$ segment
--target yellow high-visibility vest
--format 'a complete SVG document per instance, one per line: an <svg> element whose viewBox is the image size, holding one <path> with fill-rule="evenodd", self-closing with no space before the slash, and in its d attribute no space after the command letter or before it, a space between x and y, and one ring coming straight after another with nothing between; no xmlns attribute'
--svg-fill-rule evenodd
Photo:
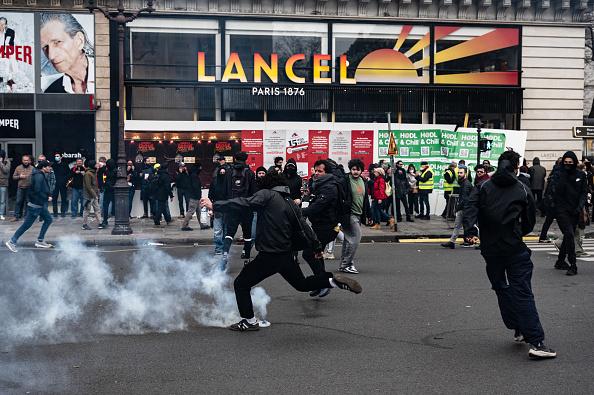
<svg viewBox="0 0 594 395"><path fill-rule="evenodd" d="M453 192L454 188L456 185L456 180L455 182L456 177L454 174L453 178L453 182L452 183L448 183L444 176L443 188L444 192ZM446 172L453 172L450 168L446 169Z"/></svg>
<svg viewBox="0 0 594 395"><path fill-rule="evenodd" d="M432 190L434 186L433 172L432 172L430 167L429 167L421 173L421 177L425 177L426 173L431 171L431 177L426 181L421 181L418 183L419 187L419 190Z"/></svg>

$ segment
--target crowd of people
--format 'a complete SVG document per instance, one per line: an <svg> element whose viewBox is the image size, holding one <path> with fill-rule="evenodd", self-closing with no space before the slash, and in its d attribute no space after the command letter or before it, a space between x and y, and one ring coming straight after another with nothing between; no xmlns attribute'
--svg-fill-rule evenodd
<svg viewBox="0 0 594 395"><path fill-rule="evenodd" d="M259 330L259 321L255 318L250 293L251 288L267 277L279 273L296 289L318 298L327 297L334 287L360 294L362 288L359 282L341 273L359 274L355 260L364 224L378 230L384 222L389 226L401 220L429 219L430 209L428 196L434 189L434 171L427 162L422 162L419 170L398 160L393 168L384 162L367 166L359 159L349 160L347 170L330 158L316 161L309 179L305 180L299 175L295 161L277 157L270 168L258 167L254 173L247 163L248 155L238 151L230 164L222 154L214 157L216 163L207 197L203 198L198 164L190 168L180 161L173 179L164 165L128 162L127 171L131 206L136 187L140 187L144 216L159 226L162 216L168 224L172 221L168 203L174 199L172 188L178 188L178 204L183 217L182 230L192 230L188 223L197 211L201 227L213 226L214 254L221 270L226 270L231 246L240 225L242 230L244 265L234 284L241 320L229 328L238 331ZM443 173L446 208L441 215L454 217L454 229L450 240L443 247L453 249L459 234L463 234L463 246L478 246L486 262L487 275L497 296L503 322L513 331L515 340L530 343L529 356L533 358L553 358L557 353L544 344L544 335L531 289L532 265L530 251L522 239L534 229L538 210L546 219L539 242L549 242L546 229L555 219L564 237L558 242L559 254L554 267L572 276L577 274L576 258L580 252L584 226L589 224L594 175L590 157L580 163L572 151L566 152L556 163L549 175L536 157L530 167L525 162L520 167L520 154L507 150L500 157L495 168L487 161L474 167L474 181L470 170L463 161L451 163ZM26 219L5 246L15 253L19 237L38 219L43 222L35 247L52 248L43 240L52 220L47 207L52 202L54 216L65 215L68 207L64 202L68 187L72 189L71 216L83 216L83 229L90 229L87 218L92 208L101 228L106 226L114 200L116 169L114 160L78 160L71 166L63 165L61 155L55 155L53 163L40 154L34 167L30 156L24 156L12 175L18 186L15 220ZM340 235L343 241L338 274L326 271L324 250ZM0 151L0 182L6 182L6 154ZM298 264L299 252L313 274L306 278ZM0 209L4 209L5 199L0 193ZM252 248L254 244L259 255L252 259ZM57 206L57 198L62 195L61 212Z"/></svg>

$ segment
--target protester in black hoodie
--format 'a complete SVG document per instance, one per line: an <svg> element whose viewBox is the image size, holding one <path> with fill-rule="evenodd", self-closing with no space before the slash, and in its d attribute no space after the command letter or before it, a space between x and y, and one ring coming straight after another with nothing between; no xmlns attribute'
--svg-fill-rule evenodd
<svg viewBox="0 0 594 395"><path fill-rule="evenodd" d="M56 184L52 194L53 217L58 217L58 198L60 198L61 203L60 207L62 211L60 213L62 217L65 217L68 210L67 183L70 174L70 170L68 166L64 161L60 153L55 153L54 158L54 163L51 165L56 179Z"/></svg>
<svg viewBox="0 0 594 395"><path fill-rule="evenodd" d="M338 199L338 184L336 176L331 173L332 166L327 160L318 160L314 165L315 173L311 193L311 199L308 207L303 209L303 215L308 218L312 225L312 228L324 249L327 244L335 239L338 233L337 229L338 221L337 211ZM323 257L317 257L315 253L312 249L305 249L302 255L309 265L315 275L325 272L325 267ZM322 297L327 296L331 288L325 288L309 293L313 297L317 296Z"/></svg>
<svg viewBox="0 0 594 395"><path fill-rule="evenodd" d="M231 199L241 197L247 198L253 195L256 190L256 184L255 175L250 169L246 162L248 155L244 152L237 152L234 157L234 162L231 168L227 173L227 199ZM252 241L251 236L252 232L251 228L253 219L253 212L249 210L239 212L231 213L225 216L226 227L223 254L223 266L226 266L229 251L235 235L240 224L243 232L244 246L240 259L249 259L252 245Z"/></svg>
<svg viewBox="0 0 594 395"><path fill-rule="evenodd" d="M587 196L587 180L584 172L577 170L578 159L574 152L568 151L562 156L561 168L554 173L546 192L545 200L549 205L548 209L554 216L563 235L563 242L559 251L558 259L554 267L559 270L567 270L566 275L577 275L577 270L574 237L580 214L585 205ZM567 256L569 265L564 261Z"/></svg>
<svg viewBox="0 0 594 395"><path fill-rule="evenodd" d="M530 189L517 179L520 155L512 151L506 151L500 156L497 171L490 179L474 189L464 210L464 227L468 241L476 242L478 233L475 224L480 228L481 241L480 248L486 263L487 275L497 296L502 317L506 327L515 331L514 336L515 341L524 341L530 344L529 358L554 358L556 353L544 345L544 332L541 325L533 296L531 283L533 264L530 258L531 252L523 241L523 236L531 232L536 222L536 212L534 200Z"/></svg>
<svg viewBox="0 0 594 395"><path fill-rule="evenodd" d="M171 186L171 179L167 169L163 167L159 166L157 172L157 176L156 187L154 197L157 205L154 220L155 226L160 226L161 215L165 218L166 223L170 224L172 221L168 207L168 198L173 202L173 194Z"/></svg>
<svg viewBox="0 0 594 395"><path fill-rule="evenodd" d="M283 172L287 181L290 191L290 197L294 200L296 204L300 205L302 197L301 188L302 190L302 179L297 173L297 168L296 161L292 158L288 159Z"/></svg>
<svg viewBox="0 0 594 395"><path fill-rule="evenodd" d="M241 320L228 328L235 331L254 331L259 329L259 319L255 318L250 294L252 287L278 272L296 290L304 292L326 287L336 287L356 293L360 293L362 289L358 282L341 274L333 274L329 272L321 272L306 278L293 258L293 251L303 247L296 244L297 239L308 244L318 258L322 256L322 248L314 233L303 218L299 209L289 197L290 191L282 174L272 170L259 183L261 189L248 198L241 197L217 202L213 204L207 199L202 199L201 206L214 210L232 214L237 212L258 211L256 250L258 254L255 259L245 264L234 282L235 293Z"/></svg>

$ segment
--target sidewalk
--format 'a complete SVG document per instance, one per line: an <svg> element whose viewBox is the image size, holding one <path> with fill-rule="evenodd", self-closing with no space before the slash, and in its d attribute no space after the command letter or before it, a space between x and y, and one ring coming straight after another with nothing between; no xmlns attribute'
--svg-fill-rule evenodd
<svg viewBox="0 0 594 395"><path fill-rule="evenodd" d="M159 228L154 227L152 220L135 218L130 221L134 233L129 236L110 235L114 220L110 218L110 226L103 230L97 230L95 221L88 223L94 230L86 231L81 230L82 218L73 219L68 216L55 218L46 237L46 242L55 243L59 237L71 235L82 238L85 244L91 246L129 246L153 242L167 244L193 244L208 245L212 244L212 229L201 230L195 217L189 225L195 230L186 232L180 230L182 220L176 219L168 226L163 225ZM381 230L372 230L364 225L362 242L397 242L402 239L424 239L449 238L452 230L448 227L453 225L453 221L447 224L445 220L435 215L430 221L416 219L414 223L404 222L398 223L398 232L389 231L385 225ZM0 221L0 239L3 247L4 242L9 239L22 222ZM41 224L37 222L19 241L20 246L30 246L35 242ZM533 236L538 236L544 218L538 217L537 222ZM548 232L556 235L560 233L555 221ZM586 237L594 237L594 231L590 226L586 231ZM242 234L238 232L238 237Z"/></svg>

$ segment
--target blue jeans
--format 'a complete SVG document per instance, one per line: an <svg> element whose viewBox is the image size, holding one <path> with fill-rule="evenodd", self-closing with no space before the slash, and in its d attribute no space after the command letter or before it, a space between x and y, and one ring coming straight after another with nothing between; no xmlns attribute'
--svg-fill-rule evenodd
<svg viewBox="0 0 594 395"><path fill-rule="evenodd" d="M14 213L15 214L15 218L20 218L23 216L24 212L26 209L28 200L27 197L28 192L28 188L22 189L17 187L16 201Z"/></svg>
<svg viewBox="0 0 594 395"><path fill-rule="evenodd" d="M487 274L493 289L496 293L501 314L504 323L508 329L519 330L523 335L527 343L536 344L544 340L544 332L540 322L531 287L531 280L533 269L533 264L530 258L532 252L528 250L512 256L485 256Z"/></svg>
<svg viewBox="0 0 594 395"><path fill-rule="evenodd" d="M82 189L74 188L72 188L71 209L71 215L74 219L77 215L82 215L83 209L83 196Z"/></svg>
<svg viewBox="0 0 594 395"><path fill-rule="evenodd" d="M374 199L372 202L372 219L374 223L375 224L379 224L384 221L388 221L389 217L388 216L385 212L383 208L383 200L381 204L376 200Z"/></svg>
<svg viewBox="0 0 594 395"><path fill-rule="evenodd" d="M6 187L0 187L0 215L6 216L6 208L7 198L8 188Z"/></svg>
<svg viewBox="0 0 594 395"><path fill-rule="evenodd" d="M213 220L213 231L214 237L213 237L215 248L215 254L223 254L224 246L224 241L225 227L223 214L215 212Z"/></svg>
<svg viewBox="0 0 594 395"><path fill-rule="evenodd" d="M430 212L429 193L420 191L418 194L419 200L419 207L420 215L423 216L430 216Z"/></svg>
<svg viewBox="0 0 594 395"><path fill-rule="evenodd" d="M16 244L18 240L34 223L37 219L39 217L43 218L43 221L37 241L43 241L46 233L53 220L46 206L39 208L35 208L28 206L26 215L23 223L16 231L11 240L12 243Z"/></svg>

